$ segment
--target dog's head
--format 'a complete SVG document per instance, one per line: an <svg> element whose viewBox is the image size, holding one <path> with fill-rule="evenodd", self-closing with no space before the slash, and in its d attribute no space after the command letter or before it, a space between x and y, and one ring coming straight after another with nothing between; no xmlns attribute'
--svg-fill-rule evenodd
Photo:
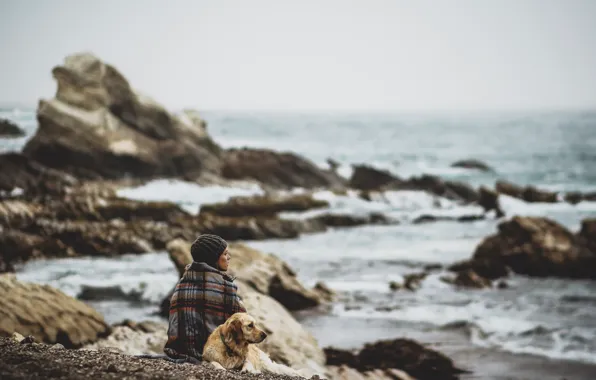
<svg viewBox="0 0 596 380"><path fill-rule="evenodd" d="M265 332L257 327L255 319L247 313L235 313L225 323L225 333L230 335L238 344L244 341L248 343L260 343L268 336Z"/></svg>

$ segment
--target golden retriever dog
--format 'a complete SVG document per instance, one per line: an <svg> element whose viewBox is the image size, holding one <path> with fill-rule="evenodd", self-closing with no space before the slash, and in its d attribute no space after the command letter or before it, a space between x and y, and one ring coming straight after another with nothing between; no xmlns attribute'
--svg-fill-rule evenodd
<svg viewBox="0 0 596 380"><path fill-rule="evenodd" d="M223 324L217 327L210 335L204 347L203 354L203 360L210 363L216 368L226 370L235 369L239 369L244 372L256 373L267 372L291 376L296 376L303 377L299 372L282 364L273 362L266 353L259 349L255 344L262 342L268 336L265 332L257 327L255 319L247 313L235 313Z"/></svg>

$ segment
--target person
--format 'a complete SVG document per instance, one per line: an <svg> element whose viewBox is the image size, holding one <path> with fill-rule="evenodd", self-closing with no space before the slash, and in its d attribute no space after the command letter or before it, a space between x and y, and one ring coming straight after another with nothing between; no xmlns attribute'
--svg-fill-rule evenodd
<svg viewBox="0 0 596 380"><path fill-rule="evenodd" d="M226 241L219 236L210 234L202 234L193 243L191 247L191 254L193 262L185 268L185 272L177 284L170 301L168 334L168 339L164 348L164 353L170 358L182 362L196 362L201 361L203 348L209 336L219 325L224 323L230 316L238 312L247 312L237 292L238 288L232 277L225 273L228 269L231 258Z"/></svg>

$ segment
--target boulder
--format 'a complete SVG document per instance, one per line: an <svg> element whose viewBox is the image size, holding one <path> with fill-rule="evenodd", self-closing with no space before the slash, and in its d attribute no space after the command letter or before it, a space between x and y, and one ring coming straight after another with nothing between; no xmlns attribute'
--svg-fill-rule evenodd
<svg viewBox="0 0 596 380"><path fill-rule="evenodd" d="M36 340L50 344L59 343L68 348L77 348L89 343L94 342L110 333L110 326L106 324L101 315L90 307L49 286L21 282L12 274L0 275L0 335L8 337L17 332L25 336L30 335L34 336Z"/></svg>
<svg viewBox="0 0 596 380"><path fill-rule="evenodd" d="M377 190L387 186L395 182L400 182L401 180L386 170L382 170L366 165L353 165L353 172L349 181L349 187L354 189L363 190Z"/></svg>
<svg viewBox="0 0 596 380"><path fill-rule="evenodd" d="M389 186L391 190L412 190L425 191L432 194L456 201L462 201L468 203L476 202L479 198L477 191L467 184L461 182L444 180L437 176L431 175L423 175L412 177L406 181L401 182L396 182Z"/></svg>
<svg viewBox="0 0 596 380"><path fill-rule="evenodd" d="M201 206L200 213L206 213L228 217L251 216L273 216L280 212L300 212L309 210L329 207L329 203L324 200L319 200L314 198L310 195L301 194L295 195L271 195L243 196L230 198L226 203L205 204Z"/></svg>
<svg viewBox="0 0 596 380"><path fill-rule="evenodd" d="M338 175L330 171L319 168L312 162L293 153L287 152L277 152L265 149L242 148L226 150L223 155L222 176L227 179L240 180L255 180L270 187L287 189L294 188L343 188L346 181Z"/></svg>
<svg viewBox="0 0 596 380"><path fill-rule="evenodd" d="M172 114L156 102L135 92L121 73L114 67L89 54L83 53L68 56L63 65L55 67L52 72L58 86L55 98L40 101L37 112L39 128L23 149L25 155L50 167L68 172L82 178L91 179L99 178L118 179L131 177L144 178L177 177L193 181L205 173L219 173L221 149L207 136L202 124L189 117L182 118Z"/></svg>
<svg viewBox="0 0 596 380"><path fill-rule="evenodd" d="M25 131L21 129L18 125L9 120L0 117L0 138L16 138L25 136Z"/></svg>
<svg viewBox="0 0 596 380"><path fill-rule="evenodd" d="M474 254L470 261L454 265L451 269L460 270L473 269L479 275L492 279L496 278L495 274L504 273L508 267L515 273L538 277L588 278L596 280L596 252L592 248L585 236L587 230L591 228L592 222L584 220L583 232L576 236L558 223L548 218L534 217L521 217L517 216L498 225L498 234L489 236L478 245ZM484 271L482 267L490 269Z"/></svg>
<svg viewBox="0 0 596 380"><path fill-rule="evenodd" d="M402 376L406 375L419 380L448 380L457 379L464 371L456 367L453 361L440 352L426 347L415 341L408 339L395 339L391 340L384 340L365 345L359 352L353 352L331 348L325 348L327 364L335 367L344 366L353 368L361 373L368 374L375 371L395 369L403 371Z"/></svg>
<svg viewBox="0 0 596 380"><path fill-rule="evenodd" d="M412 224L420 224L433 222L444 221L470 222L472 222L480 220L484 220L484 215L473 215L475 214L456 216L440 216L424 214L419 216L412 220Z"/></svg>
<svg viewBox="0 0 596 380"><path fill-rule="evenodd" d="M479 160L473 159L467 159L463 160L457 161L451 164L451 167L455 167L469 169L473 169L488 172L494 171L489 165Z"/></svg>
<svg viewBox="0 0 596 380"><path fill-rule="evenodd" d="M583 201L596 202L596 192L580 193L582 192L569 192L564 195L564 200L569 203L574 204L575 204L579 203Z"/></svg>

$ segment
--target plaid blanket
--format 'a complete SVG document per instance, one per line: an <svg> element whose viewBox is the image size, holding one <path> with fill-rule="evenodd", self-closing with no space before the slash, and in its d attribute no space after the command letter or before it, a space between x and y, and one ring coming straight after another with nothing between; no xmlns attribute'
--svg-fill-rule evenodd
<svg viewBox="0 0 596 380"><path fill-rule="evenodd" d="M212 331L227 320L234 313L246 311L237 293L237 286L233 283L234 279L204 263L194 262L186 267L186 271L177 284L170 302L169 324L168 331L168 340L164 348L164 353L174 359L187 359L191 361L202 358L202 351L208 337Z"/></svg>

